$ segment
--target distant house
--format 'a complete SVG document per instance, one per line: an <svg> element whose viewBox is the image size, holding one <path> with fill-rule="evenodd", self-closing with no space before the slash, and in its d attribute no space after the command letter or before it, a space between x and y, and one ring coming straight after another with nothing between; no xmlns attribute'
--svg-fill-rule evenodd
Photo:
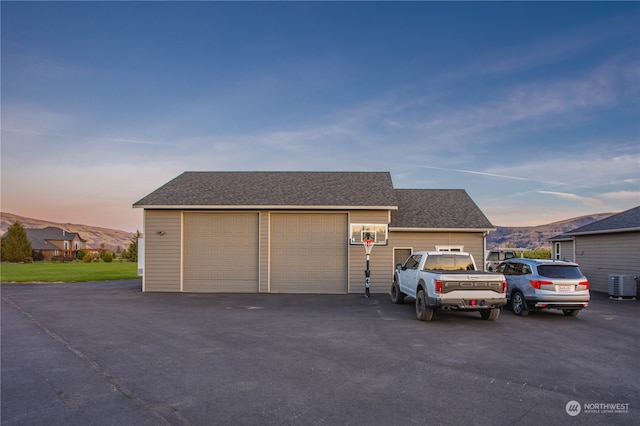
<svg viewBox="0 0 640 426"><path fill-rule="evenodd" d="M144 232L143 291L194 292L295 293L358 293L364 290L365 251L361 243L365 235L377 242L371 254L371 293L389 292L396 263L404 262L412 252L420 250L465 251L472 253L482 268L487 233L495 228L464 190L394 189L389 172L185 172L134 204L134 207L143 209Z"/></svg>
<svg viewBox="0 0 640 426"><path fill-rule="evenodd" d="M568 260L577 262L590 283L594 291L608 292L608 274L632 275L640 277L640 206L631 209L554 237L549 240L553 247L553 258L559 260Z"/></svg>
<svg viewBox="0 0 640 426"><path fill-rule="evenodd" d="M82 239L78 233L72 233L56 227L47 227L42 229L25 229L28 238L31 243L34 259L50 260L57 259L63 259L68 260L76 257L78 251L84 249L86 240Z"/></svg>

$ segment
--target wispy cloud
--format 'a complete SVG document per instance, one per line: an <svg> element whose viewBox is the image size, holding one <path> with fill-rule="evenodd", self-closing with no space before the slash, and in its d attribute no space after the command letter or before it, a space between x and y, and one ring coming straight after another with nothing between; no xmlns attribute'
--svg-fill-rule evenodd
<svg viewBox="0 0 640 426"><path fill-rule="evenodd" d="M114 137L82 136L73 134L65 133L41 131L25 129L7 128L3 128L2 132L41 136L46 137L50 136L67 138L68 139L88 141L110 142L143 145L152 145L175 146L175 144L153 141L138 140L125 138Z"/></svg>
<svg viewBox="0 0 640 426"><path fill-rule="evenodd" d="M593 206L597 206L599 207L604 205L601 201L594 198L586 197L571 193L558 192L550 191L536 191L537 193L545 195L549 195L557 197L568 200L573 201L579 202L585 205Z"/></svg>
<svg viewBox="0 0 640 426"><path fill-rule="evenodd" d="M629 202L636 203L640 206L640 191L617 191L613 192L610 192L602 194L600 196L609 201L620 202Z"/></svg>
<svg viewBox="0 0 640 426"><path fill-rule="evenodd" d="M484 172L480 171L459 169L447 168L428 166L419 166L422 168L438 170L471 174L497 178L504 179L532 182L548 184L555 186L577 186L574 184L553 181L541 180L537 179L514 176L497 174L497 173ZM584 186L578 185L579 187L588 188L588 186Z"/></svg>

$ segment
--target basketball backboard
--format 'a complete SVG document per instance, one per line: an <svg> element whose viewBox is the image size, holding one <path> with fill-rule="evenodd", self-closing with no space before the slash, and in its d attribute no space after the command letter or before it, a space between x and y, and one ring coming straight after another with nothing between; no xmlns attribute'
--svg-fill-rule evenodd
<svg viewBox="0 0 640 426"><path fill-rule="evenodd" d="M363 244L363 240L373 240L375 245L386 245L388 237L388 224L358 224L352 223L350 226L350 244L359 245Z"/></svg>

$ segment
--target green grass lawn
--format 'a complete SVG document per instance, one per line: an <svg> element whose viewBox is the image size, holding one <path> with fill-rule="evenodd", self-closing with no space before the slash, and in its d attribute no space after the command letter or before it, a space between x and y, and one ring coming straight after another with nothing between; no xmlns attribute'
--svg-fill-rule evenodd
<svg viewBox="0 0 640 426"><path fill-rule="evenodd" d="M137 263L115 261L111 263L103 263L67 262L63 263L53 262L37 262L29 264L4 263L0 264L0 281L5 282L80 282L114 280L138 278L137 269Z"/></svg>

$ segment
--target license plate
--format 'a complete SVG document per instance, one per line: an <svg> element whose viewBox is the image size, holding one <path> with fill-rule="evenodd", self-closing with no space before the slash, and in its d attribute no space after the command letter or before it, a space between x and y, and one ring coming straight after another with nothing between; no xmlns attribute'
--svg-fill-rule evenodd
<svg viewBox="0 0 640 426"><path fill-rule="evenodd" d="M573 286L569 285L562 285L558 286L558 291L561 292L569 292L573 291Z"/></svg>

